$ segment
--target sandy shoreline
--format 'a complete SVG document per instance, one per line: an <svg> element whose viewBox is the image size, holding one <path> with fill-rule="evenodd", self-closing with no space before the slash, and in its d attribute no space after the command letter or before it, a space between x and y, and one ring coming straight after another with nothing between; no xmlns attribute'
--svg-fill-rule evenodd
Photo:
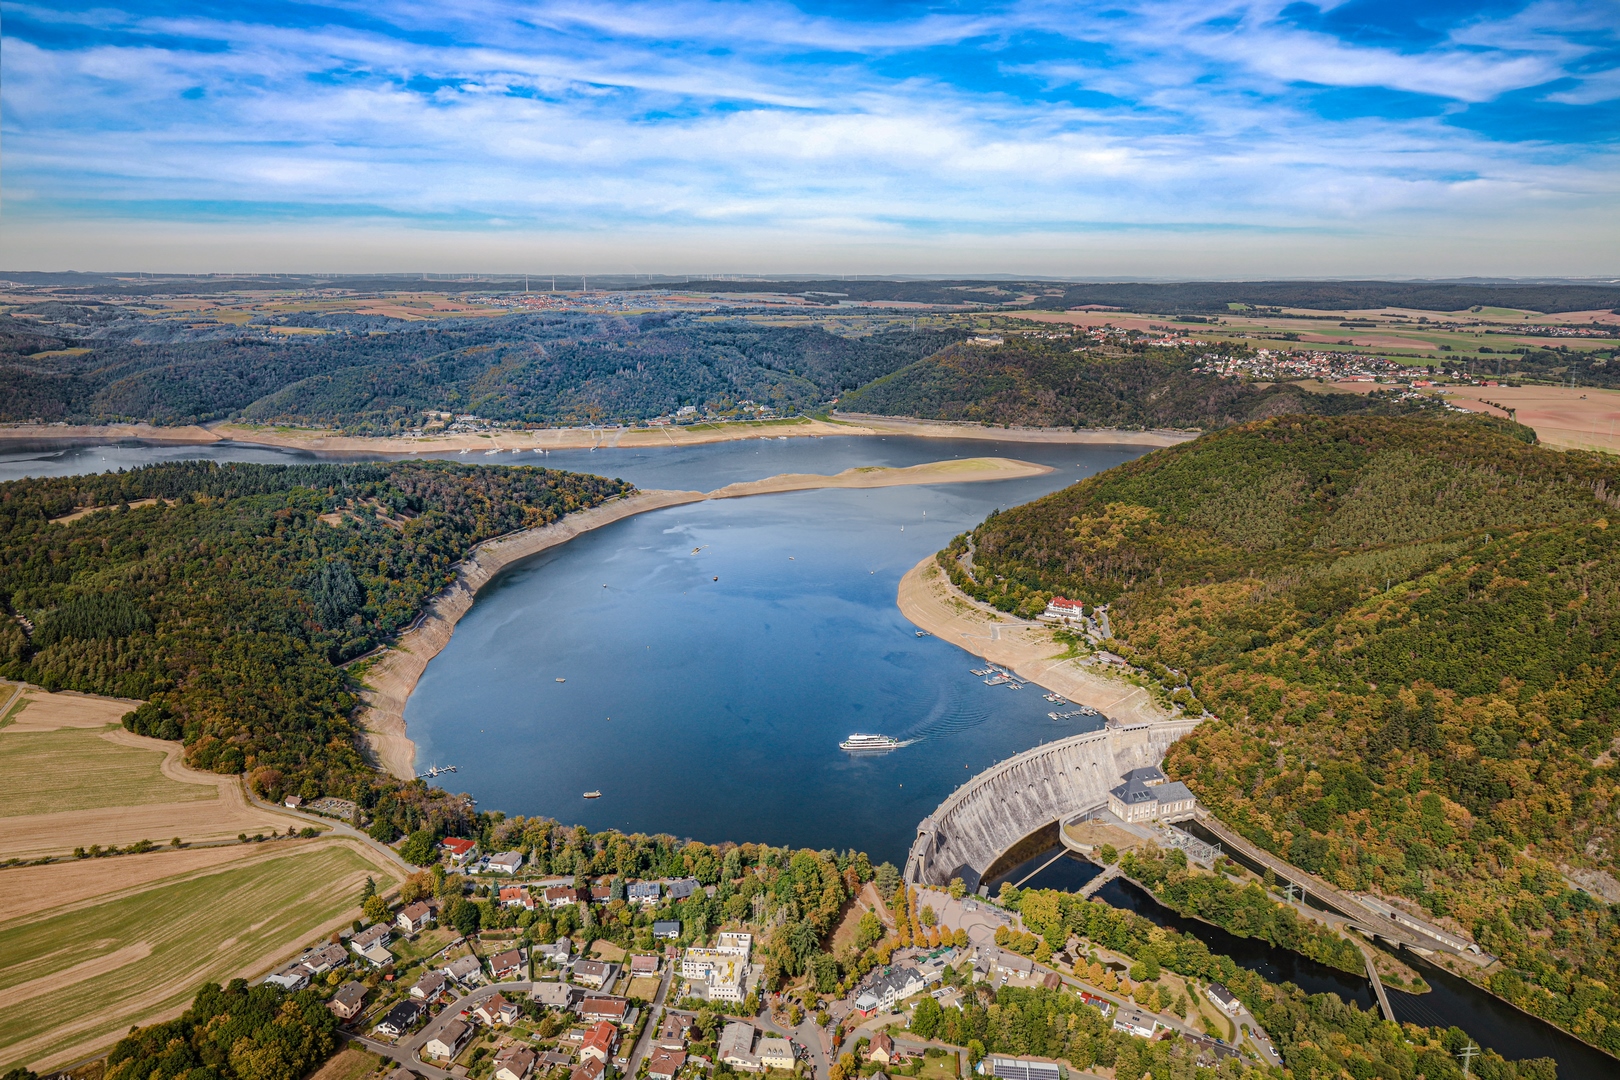
<svg viewBox="0 0 1620 1080"><path fill-rule="evenodd" d="M361 721L369 748L380 766L403 780L415 777L415 744L409 739L403 713L406 703L429 662L449 643L456 623L472 606L478 591L507 566L597 528L639 513L698 501L807 490L974 482L1028 477L1053 471L1047 466L1003 458L978 458L927 463L905 468L856 468L834 475L788 474L728 486L709 493L693 491L643 491L567 517L549 526L520 532L480 544L460 565L455 584L428 602L416 626L402 635L395 647L380 654L365 674Z"/></svg>
<svg viewBox="0 0 1620 1080"><path fill-rule="evenodd" d="M1148 692L1116 676L1071 659L1063 659L1064 647L1053 640L1051 627L985 609L953 587L930 554L902 577L896 601L903 615L916 626L975 655L1007 668L1023 679L1063 695L1071 701L1096 708L1110 718L1124 722L1162 721L1176 718L1156 704Z"/></svg>
<svg viewBox="0 0 1620 1080"><path fill-rule="evenodd" d="M44 425L0 425L0 444L98 444L131 439L173 445L229 443L335 453L412 455L443 452L505 450L677 447L756 439L890 435L1011 442L1167 446L1196 437L1194 433L1149 431L994 428L983 425L849 414L832 422L817 420L731 423L711 426L640 428L554 428L414 438L346 436L320 430L224 423L170 428L139 424L58 426Z"/></svg>

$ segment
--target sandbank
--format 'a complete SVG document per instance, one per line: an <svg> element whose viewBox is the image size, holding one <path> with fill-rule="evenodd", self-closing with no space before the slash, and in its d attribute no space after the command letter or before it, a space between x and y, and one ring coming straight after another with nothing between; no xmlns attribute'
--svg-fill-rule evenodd
<svg viewBox="0 0 1620 1080"><path fill-rule="evenodd" d="M1091 706L1114 720L1131 723L1164 721L1176 718L1158 705L1147 691L1113 674L1064 655L1067 648L1054 640L1051 626L1019 619L983 606L953 587L930 554L902 577L896 601L903 615L916 626L973 654L1007 668L1026 681L1040 685L1079 704Z"/></svg>
<svg viewBox="0 0 1620 1080"><path fill-rule="evenodd" d="M424 613L393 647L373 658L363 677L361 725L376 763L402 780L415 777L415 746L407 734L404 712L407 701L429 662L449 643L455 624L471 608L478 591L507 566L597 528L643 512L699 501L818 489L850 489L988 481L1038 476L1053 471L1051 467L1007 458L987 457L925 463L905 468L871 467L850 469L835 475L787 474L727 486L708 493L693 491L642 491L566 517L551 525L510 534L481 544L458 566L457 582L425 604Z"/></svg>

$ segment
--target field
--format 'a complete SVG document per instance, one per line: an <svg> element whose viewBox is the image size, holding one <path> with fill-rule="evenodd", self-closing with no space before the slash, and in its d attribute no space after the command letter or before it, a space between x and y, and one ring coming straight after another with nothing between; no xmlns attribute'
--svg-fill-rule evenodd
<svg viewBox="0 0 1620 1080"><path fill-rule="evenodd" d="M25 1063L37 1069L68 1063L111 1043L131 1026L178 1013L202 981L260 974L300 946L322 937L351 918L360 883L370 874L386 889L395 877L364 848L348 842L322 839L223 849L241 854L232 863L187 871L179 860L196 853L158 853L107 860L99 892L14 919L1 910L0 953L7 961L0 973L0 1011L9 1021L0 1031L0 1066ZM3 875L8 892L57 895L56 884L83 863L9 869ZM118 869L159 873L170 866L176 872L134 885Z"/></svg>
<svg viewBox="0 0 1620 1080"><path fill-rule="evenodd" d="M123 847L142 839L162 844L177 836L188 842L234 839L237 835L285 831L286 820L247 805L237 778L190 770L179 761L180 744L135 736L116 725L132 703L114 699L30 690L0 732L0 860L65 854L92 845Z"/></svg>
<svg viewBox="0 0 1620 1080"><path fill-rule="evenodd" d="M385 1059L351 1045L332 1058L311 1076L308 1080L361 1080L365 1077L379 1071Z"/></svg>

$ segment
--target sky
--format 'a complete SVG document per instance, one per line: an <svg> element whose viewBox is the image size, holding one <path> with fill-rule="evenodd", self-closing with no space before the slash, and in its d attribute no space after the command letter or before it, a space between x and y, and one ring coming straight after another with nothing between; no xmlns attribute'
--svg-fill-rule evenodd
<svg viewBox="0 0 1620 1080"><path fill-rule="evenodd" d="M1350 0L1340 3L1149 0L977 3L410 0L302 3L291 0L0 0L0 268L86 270L1024 274L1112 278L1620 276L1620 0Z"/></svg>

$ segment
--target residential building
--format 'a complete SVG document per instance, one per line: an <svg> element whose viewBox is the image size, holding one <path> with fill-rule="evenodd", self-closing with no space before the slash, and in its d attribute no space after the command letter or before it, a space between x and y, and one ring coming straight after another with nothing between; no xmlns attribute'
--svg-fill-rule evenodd
<svg viewBox="0 0 1620 1080"><path fill-rule="evenodd" d="M433 913L431 907L423 901L417 901L402 908L396 916L396 924L403 933L415 933L425 929L427 925L433 918Z"/></svg>
<svg viewBox="0 0 1620 1080"><path fill-rule="evenodd" d="M308 950L300 958L300 962L315 975L323 975L336 968L346 965L349 961L349 953L341 944L329 943L320 947Z"/></svg>
<svg viewBox="0 0 1620 1080"><path fill-rule="evenodd" d="M473 1034L473 1026L457 1018L444 1025L438 1033L424 1045L423 1052L428 1056L447 1061L452 1059L460 1053Z"/></svg>
<svg viewBox="0 0 1620 1080"><path fill-rule="evenodd" d="M526 1080L533 1068L537 1057L535 1051L527 1047L511 1043L496 1054L493 1064L493 1080Z"/></svg>
<svg viewBox="0 0 1620 1080"><path fill-rule="evenodd" d="M746 955L740 957L733 951L723 953L716 949L690 948L684 951L680 975L685 979L705 982L707 999L740 1003L746 997L749 972Z"/></svg>
<svg viewBox="0 0 1620 1080"><path fill-rule="evenodd" d="M628 1002L624 998L601 995L586 997L579 1006L580 1015L585 1021L609 1020L617 1024L624 1023L628 1013Z"/></svg>
<svg viewBox="0 0 1620 1080"><path fill-rule="evenodd" d="M878 1030L872 1037L866 1054L867 1060L886 1066L892 1065L897 1057L893 1041L886 1030Z"/></svg>
<svg viewBox="0 0 1620 1080"><path fill-rule="evenodd" d="M536 960L542 960L561 968L569 966L572 955L572 942L568 937L563 937L551 944L541 944L532 947L532 954Z"/></svg>
<svg viewBox="0 0 1620 1080"><path fill-rule="evenodd" d="M582 995L582 991L566 983L550 981L535 982L531 991L531 999L549 1009L571 1010Z"/></svg>
<svg viewBox="0 0 1620 1080"><path fill-rule="evenodd" d="M562 1066L571 1066L574 1062L574 1056L553 1050L541 1053L538 1060L538 1064L542 1069L547 1070Z"/></svg>
<svg viewBox="0 0 1620 1080"><path fill-rule="evenodd" d="M581 959L574 962L571 969L571 975L574 982L592 988L599 989L609 986L617 974L617 965L601 961L586 959Z"/></svg>
<svg viewBox="0 0 1620 1080"><path fill-rule="evenodd" d="M1230 1015L1234 1015L1242 1008L1241 1003L1233 993L1223 985L1218 983L1211 983L1206 989L1205 994L1218 1008Z"/></svg>
<svg viewBox="0 0 1620 1080"><path fill-rule="evenodd" d="M582 898L580 890L570 886L551 886L544 891L544 900L548 907L555 908L561 908L579 903Z"/></svg>
<svg viewBox="0 0 1620 1080"><path fill-rule="evenodd" d="M868 986L867 991L875 1002L875 1009L879 1011L890 1011L905 999L926 989L929 983L922 973L914 968L893 966L877 974Z"/></svg>
<svg viewBox="0 0 1620 1080"><path fill-rule="evenodd" d="M1113 1029L1145 1038L1151 1038L1157 1030L1158 1022L1143 1011L1136 1009L1123 1010L1114 1018Z"/></svg>
<svg viewBox="0 0 1620 1080"><path fill-rule="evenodd" d="M590 889L590 902L594 904L606 904L611 898L611 886L604 884L593 885Z"/></svg>
<svg viewBox="0 0 1620 1080"><path fill-rule="evenodd" d="M659 882L654 881L650 882L637 882L629 884L627 891L627 902L645 905L652 905L657 903L661 897L662 890Z"/></svg>
<svg viewBox="0 0 1620 1080"><path fill-rule="evenodd" d="M681 925L678 921L670 920L658 920L653 923L653 931L655 939L670 940L677 940L681 935Z"/></svg>
<svg viewBox="0 0 1620 1080"><path fill-rule="evenodd" d="M1179 1036L1195 1054L1195 1062L1200 1068L1213 1069L1226 1059L1238 1057L1238 1052L1234 1047L1206 1036L1201 1036L1183 1032Z"/></svg>
<svg viewBox="0 0 1620 1080"><path fill-rule="evenodd" d="M464 866L478 856L478 846L475 841L459 838L446 838L440 841L439 848L452 866Z"/></svg>
<svg viewBox="0 0 1620 1080"><path fill-rule="evenodd" d="M759 1061L753 1052L755 1030L751 1024L739 1021L733 1021L726 1024L718 1041L717 1056L719 1061L737 1068L753 1071L759 1069Z"/></svg>
<svg viewBox="0 0 1620 1080"><path fill-rule="evenodd" d="M991 958L991 973L1006 978L1026 978L1034 975L1035 967L1033 960L1010 952L999 952Z"/></svg>
<svg viewBox="0 0 1620 1080"><path fill-rule="evenodd" d="M383 944L374 944L360 952L360 956L374 967L380 969L394 963L396 958Z"/></svg>
<svg viewBox="0 0 1620 1080"><path fill-rule="evenodd" d="M1060 1080L1061 1074L1060 1066L1054 1060L1041 1058L993 1056L981 1064L980 1069L983 1073L1001 1080Z"/></svg>
<svg viewBox="0 0 1620 1080"><path fill-rule="evenodd" d="M363 1010L368 989L362 983L351 981L340 986L327 1004L328 1009L342 1021L351 1020Z"/></svg>
<svg viewBox="0 0 1620 1080"><path fill-rule="evenodd" d="M311 973L301 962L295 961L266 976L262 981L266 984L275 985L289 992L295 992L308 986Z"/></svg>
<svg viewBox="0 0 1620 1080"><path fill-rule="evenodd" d="M1130 823L1161 820L1166 821L1181 820L1193 815L1196 801L1192 792L1181 782L1165 782L1162 773L1156 769L1134 769L1122 777L1123 783L1109 791L1108 810L1121 820Z"/></svg>
<svg viewBox="0 0 1620 1080"><path fill-rule="evenodd" d="M514 874L520 869L524 862L524 857L522 853L517 851L508 851L496 854L488 860L487 867L489 871L499 873Z"/></svg>
<svg viewBox="0 0 1620 1080"><path fill-rule="evenodd" d="M791 1072L795 1067L796 1059L792 1045L788 1039L771 1035L764 1035L759 1039L755 1052L762 1069L779 1069Z"/></svg>
<svg viewBox="0 0 1620 1080"><path fill-rule="evenodd" d="M570 1075L570 1080L604 1080L606 1073L606 1067L604 1063L593 1057L583 1061L573 1069Z"/></svg>
<svg viewBox="0 0 1620 1080"><path fill-rule="evenodd" d="M295 795L288 795L284 801L284 805L288 808L295 809L301 808L304 802L301 796Z"/></svg>
<svg viewBox="0 0 1620 1080"><path fill-rule="evenodd" d="M654 1045L669 1050L682 1050L686 1048L688 1035L694 1019L689 1015L666 1010L656 1035Z"/></svg>
<svg viewBox="0 0 1620 1080"><path fill-rule="evenodd" d="M517 981L527 978L527 962L521 949L514 949L497 954L491 958L490 965L493 979L497 982Z"/></svg>
<svg viewBox="0 0 1620 1080"><path fill-rule="evenodd" d="M503 886L499 889L498 898L500 905L506 907L516 907L531 911L536 910L537 904L532 894L527 887L516 885Z"/></svg>
<svg viewBox="0 0 1620 1080"><path fill-rule="evenodd" d="M365 950L375 945L381 945L386 946L391 940L392 932L390 924L379 922L356 932L350 940L350 948L357 953L364 954Z"/></svg>
<svg viewBox="0 0 1620 1080"><path fill-rule="evenodd" d="M1050 601L1044 612L1046 616L1066 623L1079 624L1084 623L1083 603L1058 596L1054 596Z"/></svg>
<svg viewBox="0 0 1620 1080"><path fill-rule="evenodd" d="M619 1044L619 1034L617 1026L609 1020L599 1020L588 1030L580 1046L579 1053L581 1060L594 1056L605 1064L610 1064L615 1055Z"/></svg>
<svg viewBox="0 0 1620 1080"><path fill-rule="evenodd" d="M483 966L476 956L463 956L447 963L439 969L449 978L467 987L474 986L482 982Z"/></svg>
<svg viewBox="0 0 1620 1080"><path fill-rule="evenodd" d="M491 1026L509 1025L518 1019L520 1011L517 1005L507 1000L503 995L496 993L477 1007L474 1014L478 1019Z"/></svg>
<svg viewBox="0 0 1620 1080"><path fill-rule="evenodd" d="M429 1002L436 1001L446 988L448 984L448 977L441 971L434 970L424 973L410 989L410 997Z"/></svg>
<svg viewBox="0 0 1620 1080"><path fill-rule="evenodd" d="M682 1050L670 1050L661 1046L654 1049L648 1060L647 1073L650 1080L673 1080L687 1060L687 1054Z"/></svg>
<svg viewBox="0 0 1620 1080"><path fill-rule="evenodd" d="M657 975L660 967L660 960L658 956L651 954L636 954L629 957L629 969L632 977L644 977Z"/></svg>
<svg viewBox="0 0 1620 1080"><path fill-rule="evenodd" d="M747 958L751 951L752 935L747 933L731 932L723 932L717 935L714 951L722 954L735 955Z"/></svg>
<svg viewBox="0 0 1620 1080"><path fill-rule="evenodd" d="M425 1006L420 1002L410 999L406 999L394 1005L383 1019L374 1029L378 1032L396 1038L403 1036L425 1015Z"/></svg>
<svg viewBox="0 0 1620 1080"><path fill-rule="evenodd" d="M668 882L667 893L671 900L683 900L695 894L701 888L696 878L683 878Z"/></svg>

